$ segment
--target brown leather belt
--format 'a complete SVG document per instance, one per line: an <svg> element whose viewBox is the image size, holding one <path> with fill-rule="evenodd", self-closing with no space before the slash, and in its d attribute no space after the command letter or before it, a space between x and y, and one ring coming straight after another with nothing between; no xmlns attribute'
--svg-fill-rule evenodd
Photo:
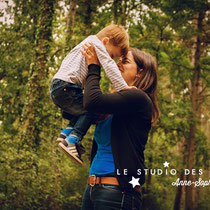
<svg viewBox="0 0 210 210"><path fill-rule="evenodd" d="M89 176L88 179L88 184L93 187L94 186L97 184L108 184L115 185L119 185L119 183L116 177L97 177L93 175L94 176ZM141 186L135 186L134 188L136 191L141 192Z"/></svg>

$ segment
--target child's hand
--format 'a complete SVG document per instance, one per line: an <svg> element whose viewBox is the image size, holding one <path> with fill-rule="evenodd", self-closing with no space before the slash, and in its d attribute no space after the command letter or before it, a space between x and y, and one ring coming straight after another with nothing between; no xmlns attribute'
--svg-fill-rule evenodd
<svg viewBox="0 0 210 210"><path fill-rule="evenodd" d="M89 65L92 64L100 65L100 63L97 56L95 49L92 43L87 43L82 46L84 50L81 50L81 53L85 56L87 64Z"/></svg>

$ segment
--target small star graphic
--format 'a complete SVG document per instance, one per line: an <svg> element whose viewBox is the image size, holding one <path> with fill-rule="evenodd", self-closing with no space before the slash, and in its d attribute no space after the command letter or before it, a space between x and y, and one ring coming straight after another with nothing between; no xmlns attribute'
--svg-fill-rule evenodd
<svg viewBox="0 0 210 210"><path fill-rule="evenodd" d="M164 167L169 167L169 163L166 161L163 163Z"/></svg>
<svg viewBox="0 0 210 210"><path fill-rule="evenodd" d="M139 182L139 178L136 178L132 176L132 180L128 183L132 184L133 188L138 185L140 185Z"/></svg>

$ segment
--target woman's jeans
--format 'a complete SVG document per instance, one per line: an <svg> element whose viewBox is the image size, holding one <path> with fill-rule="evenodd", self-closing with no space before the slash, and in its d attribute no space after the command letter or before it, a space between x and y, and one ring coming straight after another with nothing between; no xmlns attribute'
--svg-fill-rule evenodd
<svg viewBox="0 0 210 210"><path fill-rule="evenodd" d="M90 113L86 111L83 107L83 94L82 90L78 85L66 82L58 79L54 79L51 86L50 91L52 101L59 107L61 108L63 117L69 119L70 121L69 125L67 126L73 127L73 129L71 133L72 134L76 136L81 140L86 133L92 123L94 119L93 114Z"/></svg>
<svg viewBox="0 0 210 210"><path fill-rule="evenodd" d="M96 185L92 187L88 185L85 190L82 201L82 205L81 210L121 210L119 209L126 210L141 210L142 200L141 193L133 189L130 191L121 191L119 186L113 185L103 184L100 185Z"/></svg>

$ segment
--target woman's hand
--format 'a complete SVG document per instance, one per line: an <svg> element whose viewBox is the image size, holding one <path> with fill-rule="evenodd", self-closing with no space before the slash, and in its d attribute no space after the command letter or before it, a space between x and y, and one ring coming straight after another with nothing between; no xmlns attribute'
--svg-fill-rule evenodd
<svg viewBox="0 0 210 210"><path fill-rule="evenodd" d="M81 53L85 56L87 64L89 65L92 64L100 65L100 63L97 56L95 49L92 43L87 43L82 46L84 50L81 50Z"/></svg>

